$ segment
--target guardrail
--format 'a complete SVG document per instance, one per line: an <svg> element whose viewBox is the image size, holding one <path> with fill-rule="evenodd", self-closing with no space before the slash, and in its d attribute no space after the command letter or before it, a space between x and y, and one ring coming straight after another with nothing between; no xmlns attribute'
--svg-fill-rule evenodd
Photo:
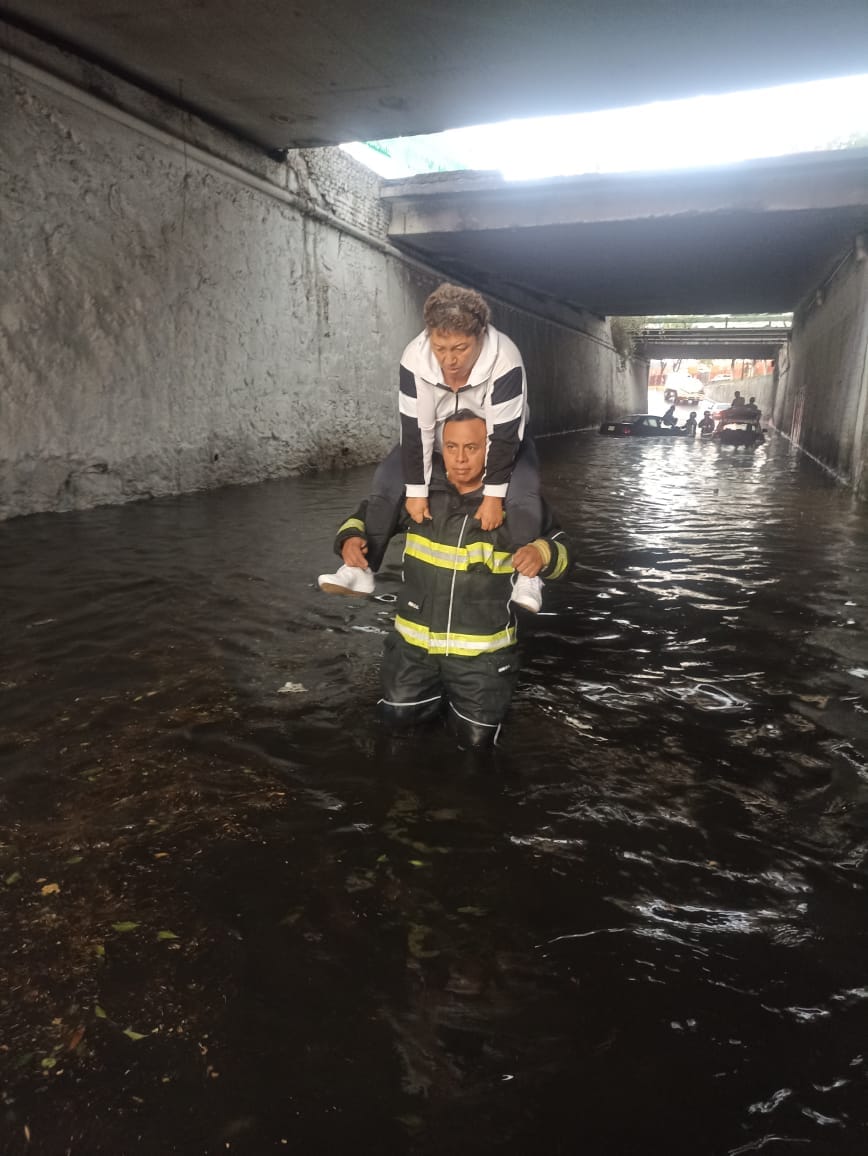
<svg viewBox="0 0 868 1156"><path fill-rule="evenodd" d="M757 330L780 330L788 332L792 326L792 313L740 317L729 315L658 316L646 317L642 332L650 333L675 331L680 332L718 330L738 332Z"/></svg>

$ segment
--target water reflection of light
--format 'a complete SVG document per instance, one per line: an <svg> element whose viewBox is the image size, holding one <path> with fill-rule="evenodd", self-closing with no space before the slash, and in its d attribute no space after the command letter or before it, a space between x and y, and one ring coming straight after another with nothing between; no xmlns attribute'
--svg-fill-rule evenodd
<svg viewBox="0 0 868 1156"><path fill-rule="evenodd" d="M769 925L781 921L785 913L763 909L750 912L723 908L708 908L692 905L671 905L652 900L652 902L635 904L635 911L649 920L685 930L704 930L754 934L759 932L766 933Z"/></svg>

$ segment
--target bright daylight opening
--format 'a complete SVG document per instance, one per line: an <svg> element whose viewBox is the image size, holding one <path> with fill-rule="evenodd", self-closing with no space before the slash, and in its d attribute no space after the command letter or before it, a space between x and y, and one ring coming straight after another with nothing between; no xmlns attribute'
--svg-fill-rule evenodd
<svg viewBox="0 0 868 1156"><path fill-rule="evenodd" d="M473 169L499 171L506 180L525 180L582 174L691 169L805 152L868 147L868 73L860 75L571 115L514 120L418 136L342 145L349 153L384 178L399 179L427 173ZM769 393L775 362L763 357L716 358L696 356L657 359L649 357L648 411L660 415L672 406L678 419L727 409L734 397L757 395L761 404ZM719 317L612 317L612 337L619 352L631 355L646 333L700 329L789 330L793 314L720 315Z"/></svg>
<svg viewBox="0 0 868 1156"><path fill-rule="evenodd" d="M692 168L808 151L868 146L868 74L665 102L582 114L516 120L452 130L436 134L342 145L345 150L385 178L401 178L424 173L468 169L497 170L509 181L588 173Z"/></svg>

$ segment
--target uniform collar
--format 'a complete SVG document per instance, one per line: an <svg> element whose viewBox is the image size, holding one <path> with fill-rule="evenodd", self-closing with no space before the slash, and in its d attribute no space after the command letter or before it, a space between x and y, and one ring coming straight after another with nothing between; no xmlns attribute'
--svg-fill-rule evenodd
<svg viewBox="0 0 868 1156"><path fill-rule="evenodd" d="M456 502L473 504L475 508L483 496L483 486L482 482L477 489L463 494L459 492L453 484L449 482L442 470L434 469L429 488L431 492L438 491L448 496Z"/></svg>

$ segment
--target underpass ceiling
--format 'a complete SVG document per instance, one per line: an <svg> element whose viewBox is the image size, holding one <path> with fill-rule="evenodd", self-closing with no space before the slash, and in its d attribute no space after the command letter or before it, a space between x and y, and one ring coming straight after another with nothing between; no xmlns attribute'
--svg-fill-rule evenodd
<svg viewBox="0 0 868 1156"><path fill-rule="evenodd" d="M175 0L144 4L139 0L0 0L0 14L13 24L63 46L268 149L388 138L518 117L595 110L638 103L859 73L868 63L868 4L863 0L728 0L724 3L696 4L694 0L623 0L609 5L580 0L492 0L409 3L405 0L244 0ZM661 158L686 142L661 139Z"/></svg>
<svg viewBox="0 0 868 1156"><path fill-rule="evenodd" d="M508 184L492 173L454 173L383 182L383 195L392 203L392 243L451 276L493 291L507 283L606 315L710 314L791 311L814 289L868 227L868 150L839 150L684 172L584 176Z"/></svg>

